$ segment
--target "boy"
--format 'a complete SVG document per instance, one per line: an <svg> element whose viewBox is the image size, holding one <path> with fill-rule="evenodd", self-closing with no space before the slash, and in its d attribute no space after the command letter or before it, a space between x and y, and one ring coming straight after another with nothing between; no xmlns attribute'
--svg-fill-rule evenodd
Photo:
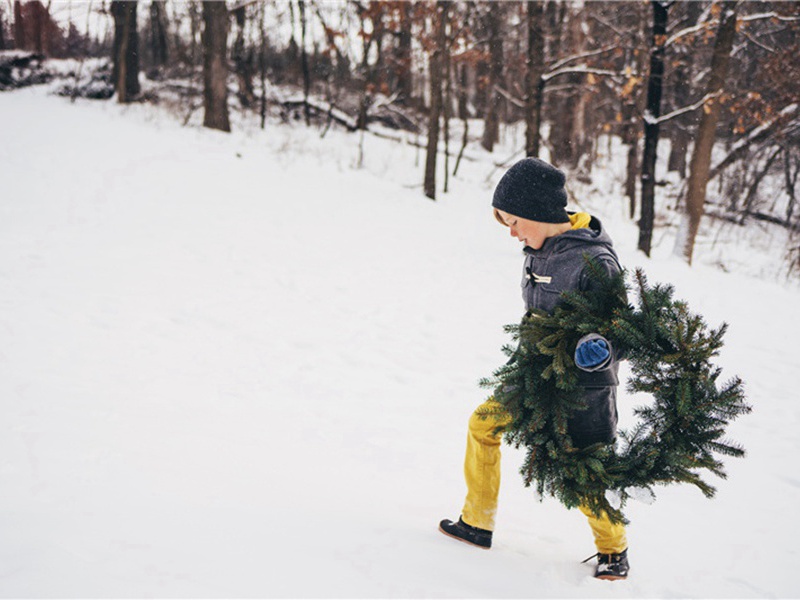
<svg viewBox="0 0 800 600"><path fill-rule="evenodd" d="M510 234L523 243L526 256L522 284L523 296L527 309L554 310L563 291L592 290L596 284L587 272L585 259L587 255L611 274L619 273L621 269L610 239L597 219L585 213L566 213L565 175L550 164L535 158L526 158L513 165L496 186L492 202L495 218L510 229ZM448 536L485 549L490 548L499 491L501 434L494 433L511 419L502 413L502 406L491 397L470 417L465 463L465 476L468 492L459 521L442 520L439 529ZM584 447L599 442L610 443L615 439L617 422L616 391L618 383L618 360L610 343L600 335L590 334L578 341L574 360L581 371L579 379L588 407L574 415L567 426L575 447ZM587 516L595 539L598 561L594 577L610 580L626 579L628 573L627 544L624 525L611 523L606 515L596 516L582 506L581 511ZM481 418L477 412L488 408L500 416Z"/></svg>

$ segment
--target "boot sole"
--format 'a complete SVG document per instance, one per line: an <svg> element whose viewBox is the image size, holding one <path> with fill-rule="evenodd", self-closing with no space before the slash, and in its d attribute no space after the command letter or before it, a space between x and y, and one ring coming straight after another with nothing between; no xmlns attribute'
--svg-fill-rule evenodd
<svg viewBox="0 0 800 600"><path fill-rule="evenodd" d="M597 579L609 581L615 581L626 580L628 575L624 576L602 575L603 576L598 576L594 578Z"/></svg>
<svg viewBox="0 0 800 600"><path fill-rule="evenodd" d="M451 538L474 547L485 550L489 550L492 546L482 546L460 537L454 535L446 531L439 525L439 531L445 535Z"/></svg>

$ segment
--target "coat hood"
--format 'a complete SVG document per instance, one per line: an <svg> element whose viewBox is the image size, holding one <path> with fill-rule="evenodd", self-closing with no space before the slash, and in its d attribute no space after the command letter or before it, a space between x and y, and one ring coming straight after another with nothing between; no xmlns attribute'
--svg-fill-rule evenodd
<svg viewBox="0 0 800 600"><path fill-rule="evenodd" d="M595 217L591 216L587 227L569 230L559 235L547 239L539 250L526 246L524 252L535 257L543 257L564 252L578 246L588 249L587 246L596 246L595 250L605 249L614 254L612 240L603 227L601 221ZM569 216L574 219L573 212Z"/></svg>

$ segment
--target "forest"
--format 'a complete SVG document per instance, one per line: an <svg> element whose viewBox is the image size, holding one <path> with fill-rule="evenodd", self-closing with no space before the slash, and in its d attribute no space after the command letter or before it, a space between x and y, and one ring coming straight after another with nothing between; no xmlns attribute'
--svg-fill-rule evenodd
<svg viewBox="0 0 800 600"><path fill-rule="evenodd" d="M40 82L48 77L41 66L46 58L74 59L62 94L125 103L137 102L169 104L184 119L201 110L205 127L230 132L232 110L258 119L264 129L272 118L303 123L324 133L331 127L389 137L406 132L425 154L420 174L423 194L433 200L448 190L448 178L457 176L460 161L469 159L470 142L491 153L508 126L524 127L524 145L507 162L526 155L546 158L578 179L589 177L599 149L610 136L620 140L626 149L625 208L639 228L638 249L649 257L654 233L670 214L680 220L674 253L691 265L701 220L714 219L744 228L764 224L786 236L781 258L789 274L800 274L800 225L797 183L800 172L800 3L747 1L519 1L253 0L235 2L97 1L50 2L10 0L0 6L0 92ZM678 181L676 194L664 193L668 177Z"/></svg>

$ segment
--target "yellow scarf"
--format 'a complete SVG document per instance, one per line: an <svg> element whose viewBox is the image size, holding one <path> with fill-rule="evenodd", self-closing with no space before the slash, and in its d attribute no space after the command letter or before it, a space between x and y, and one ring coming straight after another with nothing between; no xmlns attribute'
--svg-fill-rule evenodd
<svg viewBox="0 0 800 600"><path fill-rule="evenodd" d="M588 228L591 220L591 215L587 213L583 212L571 214L570 213L569 217L571 225L571 229L576 230L574 229Z"/></svg>

